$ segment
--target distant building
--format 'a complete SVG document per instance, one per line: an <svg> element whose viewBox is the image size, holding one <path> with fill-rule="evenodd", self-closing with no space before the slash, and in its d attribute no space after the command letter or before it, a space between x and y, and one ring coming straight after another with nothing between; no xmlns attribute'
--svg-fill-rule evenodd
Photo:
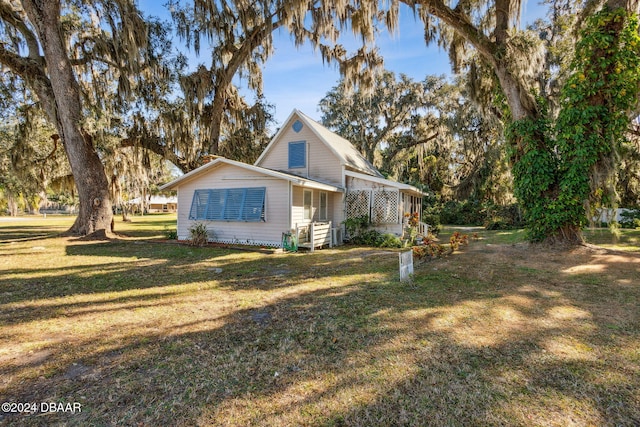
<svg viewBox="0 0 640 427"><path fill-rule="evenodd" d="M137 212L141 211L145 213L173 213L177 212L177 208L178 200L177 196L171 196L154 195L146 197L146 200L142 198L134 198L126 203L131 206L133 211Z"/></svg>

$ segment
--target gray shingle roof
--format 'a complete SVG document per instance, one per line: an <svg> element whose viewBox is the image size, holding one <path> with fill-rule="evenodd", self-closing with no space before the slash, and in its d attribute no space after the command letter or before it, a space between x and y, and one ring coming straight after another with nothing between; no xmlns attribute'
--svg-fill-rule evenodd
<svg viewBox="0 0 640 427"><path fill-rule="evenodd" d="M298 110L293 111L308 124L327 146L332 150L345 165L360 172L378 177L384 177L348 140L335 133L330 130Z"/></svg>

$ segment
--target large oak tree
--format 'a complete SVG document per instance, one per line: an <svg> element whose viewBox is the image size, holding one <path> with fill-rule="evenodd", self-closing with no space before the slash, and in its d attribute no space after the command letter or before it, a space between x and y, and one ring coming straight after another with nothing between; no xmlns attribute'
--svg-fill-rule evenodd
<svg viewBox="0 0 640 427"><path fill-rule="evenodd" d="M108 179L97 148L100 130L89 126L87 120L91 117L102 126L119 113L126 111L126 105L133 100L140 102L145 98L133 96L137 89L152 78L159 82L163 80L155 68L154 48L149 42L150 28L132 2L127 0L96 2L62 2L58 0L25 0L20 2L0 0L0 62L5 70L23 81L58 132L54 138L63 144L72 172L80 203L79 214L70 232L81 235L109 233L112 227L112 205Z"/></svg>

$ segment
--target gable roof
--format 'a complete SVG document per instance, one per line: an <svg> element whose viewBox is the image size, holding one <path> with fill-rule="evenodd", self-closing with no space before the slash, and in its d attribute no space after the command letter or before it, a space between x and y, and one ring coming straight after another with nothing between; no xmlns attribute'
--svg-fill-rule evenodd
<svg viewBox="0 0 640 427"><path fill-rule="evenodd" d="M381 173L346 139L338 135L298 110L294 109L290 115L259 157L254 164L258 165L270 150L278 141L281 135L292 123L296 118L309 127L312 131L327 147L339 160L341 164L362 173L377 177L384 177Z"/></svg>
<svg viewBox="0 0 640 427"><path fill-rule="evenodd" d="M158 188L161 190L170 190L174 189L180 184L196 178L225 164L230 165L276 178L285 180L291 182L295 185L322 190L338 192L344 192L343 188L315 180L273 170L232 160L223 157L219 157L214 160L198 168L193 170L170 182Z"/></svg>

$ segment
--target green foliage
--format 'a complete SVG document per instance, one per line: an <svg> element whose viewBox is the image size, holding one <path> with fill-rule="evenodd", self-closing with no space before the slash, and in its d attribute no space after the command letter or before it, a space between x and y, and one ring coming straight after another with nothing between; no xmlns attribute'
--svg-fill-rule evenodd
<svg viewBox="0 0 640 427"><path fill-rule="evenodd" d="M485 222L485 228L488 230L504 230L524 227L524 220L520 206L517 204L511 204L503 206L492 204L487 204L484 209L486 219Z"/></svg>
<svg viewBox="0 0 640 427"><path fill-rule="evenodd" d="M387 233L382 235L382 240L380 244L378 245L379 247L390 248L401 248L403 247L403 243L401 239L397 236L391 233Z"/></svg>
<svg viewBox="0 0 640 427"><path fill-rule="evenodd" d="M522 206L528 229L528 240L536 241L579 233L587 222L585 204L594 208L615 203L614 178L618 160L616 154L623 140L629 122L627 114L637 102L640 79L640 41L636 16L621 9L610 10L606 8L590 17L578 43L572 67L572 74L563 89L563 105L555 125L555 142L550 136L550 126L546 118L528 118L512 123L507 131L507 138L510 143L513 166L514 192Z"/></svg>
<svg viewBox="0 0 640 427"><path fill-rule="evenodd" d="M205 246L208 242L209 237L209 233L207 229L206 224L201 222L194 223L188 230L189 232L189 244L192 246L196 246L200 247Z"/></svg>
<svg viewBox="0 0 640 427"><path fill-rule="evenodd" d="M485 219L482 205L479 201L475 200L453 201L447 201L440 209L439 216L442 223L454 225L483 225Z"/></svg>
<svg viewBox="0 0 640 427"><path fill-rule="evenodd" d="M624 228L628 228L632 229L640 227L640 210L630 210L621 213L621 218L619 222L620 227Z"/></svg>
<svg viewBox="0 0 640 427"><path fill-rule="evenodd" d="M557 151L563 161L560 170L561 175L558 203L552 206L553 214L561 218L566 223L571 223L581 227L586 224L584 205L585 200L593 208L615 205L615 172L618 162L616 158L629 122L627 114L637 103L640 79L638 73L640 66L640 41L636 16L627 14L623 9L609 10L605 9L591 17L577 47L573 66L574 72L563 89L563 95L566 103L557 120Z"/></svg>
<svg viewBox="0 0 640 427"><path fill-rule="evenodd" d="M554 184L557 180L557 159L549 148L549 123L544 119L525 119L511 123L507 130L507 139L511 144L511 156L513 164L512 172L514 179L514 194L519 201L523 209L525 221L528 227L528 238L533 241L543 240L549 233L557 228L558 223L549 224L550 220L547 215L548 202L545 194Z"/></svg>
<svg viewBox="0 0 640 427"><path fill-rule="evenodd" d="M521 206L518 204L499 205L489 201L480 202L476 200L467 200L465 201L449 201L443 204L437 204L426 209L423 214L423 221L432 226L429 231L437 235L437 231L441 228L440 222L452 225L468 225L483 226L489 230L521 228L525 226Z"/></svg>
<svg viewBox="0 0 640 427"><path fill-rule="evenodd" d="M361 217L350 218L344 221L345 227L349 237L349 241L354 244L375 247L398 248L403 247L401 239L396 235L389 233L384 234L374 229L370 229L369 217L366 215Z"/></svg>
<svg viewBox="0 0 640 427"><path fill-rule="evenodd" d="M422 221L423 222L429 225L429 232L435 235L437 235L441 229L441 207L438 205L434 205L428 207L423 210Z"/></svg>
<svg viewBox="0 0 640 427"><path fill-rule="evenodd" d="M178 236L177 231L176 229L169 229L167 226L164 231L164 236L165 234L166 239L171 240L177 240Z"/></svg>
<svg viewBox="0 0 640 427"><path fill-rule="evenodd" d="M343 221L349 239L357 238L360 234L370 226L369 216L367 215L357 217L349 218Z"/></svg>
<svg viewBox="0 0 640 427"><path fill-rule="evenodd" d="M351 243L364 246L391 248L400 248L405 246L400 238L394 234L388 233L384 234L374 229L369 229L362 232L355 237L351 239Z"/></svg>
<svg viewBox="0 0 640 427"><path fill-rule="evenodd" d="M353 238L351 241L356 244L367 246L371 246L376 247L381 245L383 238L381 233L374 229L368 229L363 231Z"/></svg>

